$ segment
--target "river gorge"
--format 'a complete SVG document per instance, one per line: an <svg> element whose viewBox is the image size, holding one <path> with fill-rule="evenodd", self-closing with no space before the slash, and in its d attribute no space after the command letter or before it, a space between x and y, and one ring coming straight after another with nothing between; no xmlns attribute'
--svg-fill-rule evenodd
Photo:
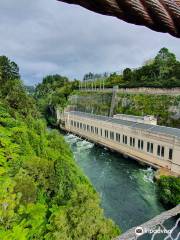
<svg viewBox="0 0 180 240"><path fill-rule="evenodd" d="M131 159L125 158L119 154L114 152L110 152L108 149L100 147L71 134L66 134L65 138L72 150L75 160L85 174L90 180L94 187L100 195L102 203L102 207L104 210L106 216L112 219L125 231L130 228L139 225L161 213L164 209L160 202L158 201L156 184L153 180L154 174L154 170L148 167L141 166L135 161Z"/></svg>

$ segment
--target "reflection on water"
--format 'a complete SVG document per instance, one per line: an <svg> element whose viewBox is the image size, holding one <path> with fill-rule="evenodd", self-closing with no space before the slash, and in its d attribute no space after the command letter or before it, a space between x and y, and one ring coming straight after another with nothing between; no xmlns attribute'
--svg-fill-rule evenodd
<svg viewBox="0 0 180 240"><path fill-rule="evenodd" d="M70 145L78 165L82 168L84 172L89 178L101 197L102 201L102 206L105 212L105 215L113 219L124 231L134 226L139 225L152 218L164 210L157 198L156 191L156 185L153 181L154 171L149 167L143 167L131 159L125 159L119 154L110 152L108 149L97 146L87 141L70 134L69 134L64 137Z"/></svg>

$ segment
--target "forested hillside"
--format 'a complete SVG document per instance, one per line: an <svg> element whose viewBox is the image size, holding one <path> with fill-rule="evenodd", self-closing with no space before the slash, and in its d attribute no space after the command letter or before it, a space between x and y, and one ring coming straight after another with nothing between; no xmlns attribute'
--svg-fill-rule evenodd
<svg viewBox="0 0 180 240"><path fill-rule="evenodd" d="M144 62L143 66L134 69L128 68L123 70L122 74L112 73L108 78L104 73L103 79L99 78L97 80L93 79L94 86L98 87L102 86L102 79L104 82L105 87L109 88L115 85L119 85L117 86L124 88L131 87L129 88L138 87L154 87L167 88L180 87L180 61L176 58L175 54L170 52L167 48L162 48L155 57ZM92 86L92 82L88 79L84 82L83 86L90 87ZM95 74L90 73L90 77L97 75Z"/></svg>
<svg viewBox="0 0 180 240"><path fill-rule="evenodd" d="M37 85L34 95L40 111L46 119L50 125L56 125L56 109L58 108L62 110L68 105L68 99L71 93L76 89L78 89L79 83L77 80L73 81L71 81L66 77L57 74L55 75L49 75L43 78L43 81Z"/></svg>
<svg viewBox="0 0 180 240"><path fill-rule="evenodd" d="M20 240L39 239L54 240L106 240L111 239L119 234L119 230L111 220L106 219L100 206L100 199L88 180L77 166L69 149L62 136L55 130L47 130L46 122L41 116L32 97L28 95L20 79L19 70L17 65L4 56L0 57L0 184L1 188L0 195L0 239L7 240Z"/></svg>
<svg viewBox="0 0 180 240"><path fill-rule="evenodd" d="M154 59L147 60L142 67L133 70L128 68L124 70L122 75L112 74L108 77L106 73L103 75L103 79L101 79L101 75L89 73L85 75L83 83L77 80L71 81L66 77L58 75L52 75L44 77L43 81L36 86L35 93L35 97L38 103L39 108L49 123L56 126L56 111L57 109L61 110L68 106L79 111L84 111L97 114L108 115L111 102L111 93L102 92L86 92L85 87L88 88L101 88L104 83L105 88L111 88L116 85L123 88L130 87L154 87L167 88L180 87L180 63L176 58L175 54L171 53L167 48L162 48ZM118 96L115 113L121 113L137 115L155 115L158 119L159 124L176 127L180 127L178 109L180 105L180 100L178 96L160 96L140 94L119 94ZM84 90L78 91L80 85Z"/></svg>

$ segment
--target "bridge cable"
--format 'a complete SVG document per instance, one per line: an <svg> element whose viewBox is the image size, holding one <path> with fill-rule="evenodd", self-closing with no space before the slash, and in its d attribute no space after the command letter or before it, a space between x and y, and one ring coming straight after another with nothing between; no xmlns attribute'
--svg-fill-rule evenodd
<svg viewBox="0 0 180 240"><path fill-rule="evenodd" d="M107 15L114 16L129 23L133 23L133 24L145 26L153 30L160 32L168 33L175 37L180 38L180 0L59 0L57 1L65 2L71 4L77 4L82 6L92 11L102 14Z"/></svg>

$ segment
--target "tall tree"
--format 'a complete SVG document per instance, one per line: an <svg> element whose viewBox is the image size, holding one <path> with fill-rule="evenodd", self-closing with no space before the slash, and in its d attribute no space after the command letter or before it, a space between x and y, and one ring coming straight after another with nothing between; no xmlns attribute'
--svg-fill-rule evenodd
<svg viewBox="0 0 180 240"><path fill-rule="evenodd" d="M175 54L171 53L167 48L162 48L159 52L155 58L155 62L154 63L159 69L159 80L166 79L171 76L170 75L170 74L173 70L173 68L176 63L176 58Z"/></svg>

